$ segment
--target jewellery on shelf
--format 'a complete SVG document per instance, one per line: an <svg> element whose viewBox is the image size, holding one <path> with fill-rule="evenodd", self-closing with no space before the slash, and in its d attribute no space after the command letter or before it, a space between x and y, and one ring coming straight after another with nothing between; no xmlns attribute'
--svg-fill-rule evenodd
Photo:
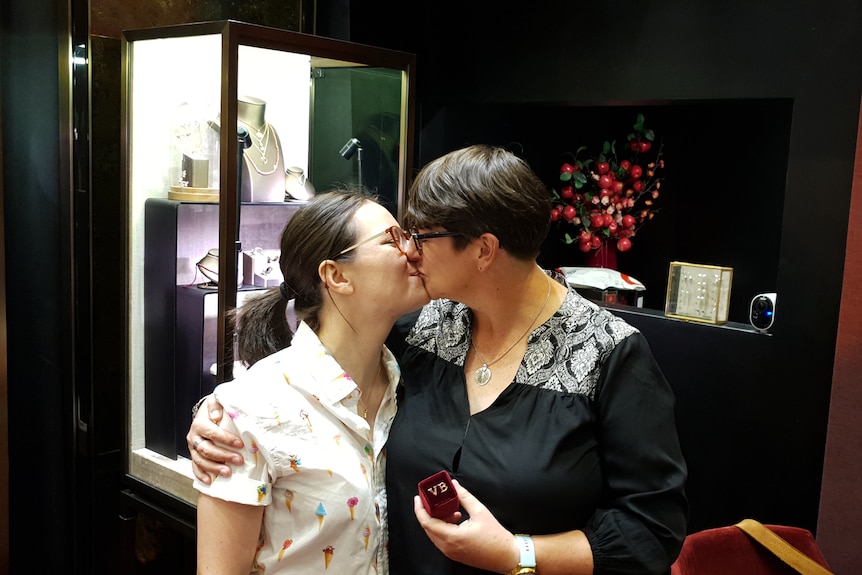
<svg viewBox="0 0 862 575"><path fill-rule="evenodd" d="M269 137L270 133L269 124L265 124L262 130L257 130L255 134L256 141L255 146L261 154L261 162L264 164L269 163L266 154L269 141Z"/></svg>
<svg viewBox="0 0 862 575"><path fill-rule="evenodd" d="M487 362L477 348L471 337L471 345L479 358L484 363L475 372L474 377L477 385L484 386L491 380L492 373L489 367L504 357L525 337L529 334L533 326L545 308L549 300L551 292L551 280L546 275L548 283L548 290L543 304L525 332L507 349L498 357L491 362Z"/></svg>
<svg viewBox="0 0 862 575"><path fill-rule="evenodd" d="M253 137L253 146L259 155L259 160L256 159L254 154L249 153L251 149L244 150L244 154L247 159L256 172L261 175L270 175L274 173L278 167L280 153L277 136L273 134L274 130L269 123L265 123L259 128L255 128L246 123ZM265 170L270 161L269 154L269 149L270 138L274 144L275 156L272 168L268 171Z"/></svg>
<svg viewBox="0 0 862 575"><path fill-rule="evenodd" d="M214 284L218 284L218 263L219 251L217 248L209 249L207 253L196 265L199 271L209 280Z"/></svg>
<svg viewBox="0 0 862 575"><path fill-rule="evenodd" d="M264 123L261 127L257 128L255 128L255 136L256 136L258 140L262 140L265 132L268 127L268 123L264 122ZM250 126L251 128L250 124L246 124Z"/></svg>

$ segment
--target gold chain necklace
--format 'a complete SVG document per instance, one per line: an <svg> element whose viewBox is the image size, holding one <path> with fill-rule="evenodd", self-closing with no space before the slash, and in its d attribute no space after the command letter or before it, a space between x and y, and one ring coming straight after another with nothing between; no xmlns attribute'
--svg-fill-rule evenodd
<svg viewBox="0 0 862 575"><path fill-rule="evenodd" d="M551 282L550 277L546 276L548 283L548 290L543 304L523 335L522 335L503 353L491 362L486 361L472 340L471 334L471 345L479 358L484 364L476 370L474 376L477 385L484 386L488 384L492 376L490 366L497 362L507 355L521 340L529 334L534 324L545 308L549 300L551 292Z"/></svg>
<svg viewBox="0 0 862 575"><path fill-rule="evenodd" d="M375 390L379 375L381 371L382 363L382 356L378 364L378 369L375 376L371 389L369 391L369 400L374 399L370 394ZM365 419L367 419L368 408L368 404L366 403L361 416ZM363 403L362 398L361 387L360 389L360 395L357 404Z"/></svg>

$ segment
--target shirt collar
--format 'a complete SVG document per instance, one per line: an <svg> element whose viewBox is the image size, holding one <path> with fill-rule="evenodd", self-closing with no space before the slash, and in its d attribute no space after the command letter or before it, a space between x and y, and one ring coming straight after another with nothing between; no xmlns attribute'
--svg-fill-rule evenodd
<svg viewBox="0 0 862 575"><path fill-rule="evenodd" d="M301 322L296 330L290 347L301 357L307 359L307 372L314 383L314 389L307 390L322 401L330 404L356 402L359 396L358 387L335 359L326 349L320 341L317 335L305 322ZM384 345L383 350L384 367L388 373L389 381L389 392L393 393L400 378L400 368L393 354Z"/></svg>

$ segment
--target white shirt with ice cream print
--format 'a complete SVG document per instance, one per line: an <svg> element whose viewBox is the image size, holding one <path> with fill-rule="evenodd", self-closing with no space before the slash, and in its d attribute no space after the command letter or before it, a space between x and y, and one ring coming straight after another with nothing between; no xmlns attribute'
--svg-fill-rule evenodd
<svg viewBox="0 0 862 575"><path fill-rule="evenodd" d="M316 335L304 322L300 324L290 346L258 362L234 381L219 385L213 393L225 410L220 426L242 437L244 464L234 468L230 478L216 477L210 486L195 481L195 488L209 496L247 505L266 506L258 549L250 572L266 573L372 575L387 575L386 530L385 458L383 451L396 410L394 393L400 377L399 366L388 349L384 349L384 364L390 380L376 418L374 431L357 412L359 389L322 345Z"/></svg>

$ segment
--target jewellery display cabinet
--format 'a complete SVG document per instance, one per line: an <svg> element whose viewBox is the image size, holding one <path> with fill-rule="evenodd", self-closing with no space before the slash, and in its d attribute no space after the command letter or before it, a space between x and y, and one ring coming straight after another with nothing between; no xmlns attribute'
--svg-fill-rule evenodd
<svg viewBox="0 0 862 575"><path fill-rule="evenodd" d="M280 284L279 254L281 230L290 218L313 194L350 184L364 187L399 217L412 163L414 55L233 21L223 21L127 31L123 35L123 179L126 214L127 364L127 438L126 477L131 486L193 507L196 497L185 438L194 404L217 384L234 377L234 335L225 317L249 295Z"/></svg>

